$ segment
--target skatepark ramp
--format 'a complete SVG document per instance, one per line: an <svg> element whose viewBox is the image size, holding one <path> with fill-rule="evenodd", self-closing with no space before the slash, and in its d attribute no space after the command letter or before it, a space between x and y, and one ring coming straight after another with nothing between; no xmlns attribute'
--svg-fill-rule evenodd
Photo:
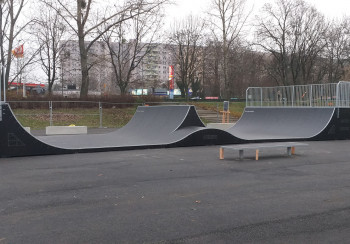
<svg viewBox="0 0 350 244"><path fill-rule="evenodd" d="M287 107L250 107L245 109L244 113L238 122L226 131L238 138L249 142L256 141L276 141L299 140L320 140L343 139L350 139L350 113L349 109L343 108L335 108L327 107L323 108L301 107L297 108Z"/></svg>
<svg viewBox="0 0 350 244"><path fill-rule="evenodd" d="M2 103L0 108L1 112L0 131L0 157L26 156L89 152L97 152L117 150L123 150L147 148L176 147L174 146L189 146L210 145L224 143L237 143L230 134L224 131L216 129L207 129L198 116L194 107L185 105L173 106L154 106L138 107L137 111L127 125L113 132L102 134L72 135L64 135L35 137L28 133L20 124L15 117L8 104Z"/></svg>
<svg viewBox="0 0 350 244"><path fill-rule="evenodd" d="M126 126L109 133L103 134L71 135L60 135L35 137L28 133L16 119L9 105L4 102L0 102L0 157L29 156L55 154L110 151L115 150L123 150L153 148L193 146L276 141L350 139L350 82L342 82L335 84L264 88L247 88L247 105L243 114L238 122L232 127L227 130L206 128L200 119L194 106L185 105L165 106L152 106L138 107L133 117Z"/></svg>
<svg viewBox="0 0 350 244"><path fill-rule="evenodd" d="M235 126L232 127L227 131L236 137L249 141L303 140L319 140L342 139L350 139L350 82L342 81L338 83L271 87L252 87L247 89L246 96L246 107L242 116Z"/></svg>

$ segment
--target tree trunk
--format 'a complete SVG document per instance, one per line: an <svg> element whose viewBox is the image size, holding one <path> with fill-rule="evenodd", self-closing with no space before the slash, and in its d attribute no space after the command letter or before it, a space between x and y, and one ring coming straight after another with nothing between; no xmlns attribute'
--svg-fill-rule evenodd
<svg viewBox="0 0 350 244"><path fill-rule="evenodd" d="M8 89L8 84L10 71L12 60L12 52L14 36L14 24L15 24L13 20L13 14L12 12L10 27L9 42L8 46L8 50L6 66L5 78L6 90Z"/></svg>
<svg viewBox="0 0 350 244"><path fill-rule="evenodd" d="M81 65L82 79L80 95L80 98L85 98L88 96L89 82L88 69L87 56L85 48L83 49L85 50L80 49Z"/></svg>
<svg viewBox="0 0 350 244"><path fill-rule="evenodd" d="M84 22L82 18L82 1L77 1L77 9L78 13L77 14L78 36L79 42L80 58L81 70L82 78L81 83L80 98L83 99L87 97L88 95L89 84L88 69L88 63L87 50L85 46L85 45Z"/></svg>
<svg viewBox="0 0 350 244"><path fill-rule="evenodd" d="M50 82L48 88L49 96L53 95L52 94L52 89L53 83Z"/></svg>

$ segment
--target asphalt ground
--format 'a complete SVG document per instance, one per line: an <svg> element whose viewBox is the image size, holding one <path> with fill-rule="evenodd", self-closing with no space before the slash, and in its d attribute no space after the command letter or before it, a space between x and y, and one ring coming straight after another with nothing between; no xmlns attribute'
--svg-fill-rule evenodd
<svg viewBox="0 0 350 244"><path fill-rule="evenodd" d="M219 160L219 146L144 150L66 155L0 159L0 244L25 243L221 243L347 243L350 239L350 141L329 141L325 142L307 142L309 146L296 149L296 155L288 157L284 149L261 149L259 161L255 161L255 150L245 152L245 159L239 161L237 153L225 151L225 160Z"/></svg>

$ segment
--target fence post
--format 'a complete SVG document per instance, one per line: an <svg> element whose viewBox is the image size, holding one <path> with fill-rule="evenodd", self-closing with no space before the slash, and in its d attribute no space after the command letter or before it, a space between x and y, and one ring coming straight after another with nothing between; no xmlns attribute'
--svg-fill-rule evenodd
<svg viewBox="0 0 350 244"><path fill-rule="evenodd" d="M261 98L260 105L262 108L263 104L263 97L262 86L260 89L260 94Z"/></svg>
<svg viewBox="0 0 350 244"><path fill-rule="evenodd" d="M217 122L219 122L219 106L217 101Z"/></svg>
<svg viewBox="0 0 350 244"><path fill-rule="evenodd" d="M310 107L312 107L312 96L313 94L312 95L313 90L313 88L312 90L313 85L310 85Z"/></svg>
<svg viewBox="0 0 350 244"><path fill-rule="evenodd" d="M1 79L0 79L4 84L5 82L3 78L3 70L4 72L3 67L1 64ZM2 103L2 86L0 81L0 103ZM5 89L4 92L5 94Z"/></svg>
<svg viewBox="0 0 350 244"><path fill-rule="evenodd" d="M99 128L103 128L103 122L102 118L103 114L102 108L102 104L99 100L99 113L100 123Z"/></svg>
<svg viewBox="0 0 350 244"><path fill-rule="evenodd" d="M293 86L292 89L293 87L292 92L292 107L294 107L294 101L295 91L295 87L293 84Z"/></svg>
<svg viewBox="0 0 350 244"><path fill-rule="evenodd" d="M250 88L247 88L246 91L246 107L248 107L248 89Z"/></svg>
<svg viewBox="0 0 350 244"><path fill-rule="evenodd" d="M339 107L339 81L336 86L336 99L335 104L336 102L336 107Z"/></svg>
<svg viewBox="0 0 350 244"><path fill-rule="evenodd" d="M3 73L2 71L2 76L4 89L3 94L4 94L3 96L3 100L5 104L6 102L6 87L5 74L6 70L5 67L2 67Z"/></svg>
<svg viewBox="0 0 350 244"><path fill-rule="evenodd" d="M52 101L49 101L49 107L50 121L50 126L54 125L53 124L53 113L52 109L53 109L52 105Z"/></svg>

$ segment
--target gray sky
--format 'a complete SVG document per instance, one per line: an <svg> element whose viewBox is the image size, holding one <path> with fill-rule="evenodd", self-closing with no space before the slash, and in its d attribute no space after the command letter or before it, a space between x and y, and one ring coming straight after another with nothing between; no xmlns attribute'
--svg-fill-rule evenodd
<svg viewBox="0 0 350 244"><path fill-rule="evenodd" d="M194 15L200 15L209 10L211 0L173 0L176 4L167 7L166 12L167 17L166 19L166 23L170 24L176 19L181 19L187 16L192 13ZM348 12L350 8L350 0L304 0L307 2L315 6L319 11L323 13L329 18L340 18ZM273 3L276 0L247 0L248 2L247 10L254 8L250 18L254 18L255 15L259 13L260 8L267 2ZM350 15L350 11L348 14Z"/></svg>
<svg viewBox="0 0 350 244"><path fill-rule="evenodd" d="M167 11L168 21L170 21L176 18L182 18L190 14L199 15L208 9L210 4L211 0L174 0L176 4L168 7ZM350 6L350 0L306 0L305 1L315 6L319 11L323 13L329 18L334 18L341 17L349 12ZM253 16L259 12L259 10L263 4L269 2L273 4L274 0L247 0L250 8L254 7L253 12Z"/></svg>

